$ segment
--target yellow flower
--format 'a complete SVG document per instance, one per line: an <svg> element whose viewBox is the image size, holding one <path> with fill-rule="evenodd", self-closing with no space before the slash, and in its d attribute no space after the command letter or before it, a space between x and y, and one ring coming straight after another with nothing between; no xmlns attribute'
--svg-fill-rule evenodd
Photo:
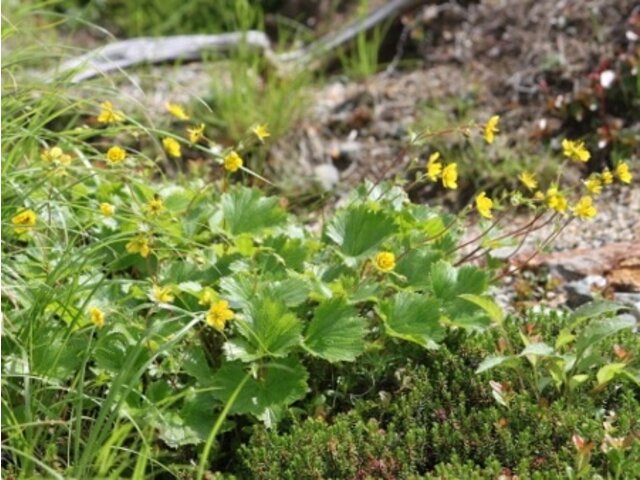
<svg viewBox="0 0 640 480"><path fill-rule="evenodd" d="M615 170L615 174L621 182L627 184L631 183L633 177L626 162L622 162L617 165Z"/></svg>
<svg viewBox="0 0 640 480"><path fill-rule="evenodd" d="M235 314L229 307L229 303L225 300L220 300L212 304L206 315L206 320L207 324L219 331L223 331L225 327L226 322L234 318Z"/></svg>
<svg viewBox="0 0 640 480"><path fill-rule="evenodd" d="M500 118L498 115L493 115L487 122L484 128L484 139L488 144L492 144L495 138L495 134L499 132L498 128L497 128Z"/></svg>
<svg viewBox="0 0 640 480"><path fill-rule="evenodd" d="M391 271L395 268L396 264L396 260L395 256L392 252L384 251L378 253L375 257L374 261L375 265L379 270L383 272L387 272Z"/></svg>
<svg viewBox="0 0 640 480"><path fill-rule="evenodd" d="M96 327L101 328L105 325L105 315L103 311L97 307L89 307L88 311L91 321Z"/></svg>
<svg viewBox="0 0 640 480"><path fill-rule="evenodd" d="M590 193L594 195L599 195L602 191L603 186L602 182L598 176L591 175L588 179L584 181L585 186Z"/></svg>
<svg viewBox="0 0 640 480"><path fill-rule="evenodd" d="M188 136L190 142L194 144L198 142L203 138L205 125L203 124L199 124L199 125L191 128L187 128L187 132Z"/></svg>
<svg viewBox="0 0 640 480"><path fill-rule="evenodd" d="M37 216L34 211L30 209L26 209L21 211L11 218L11 222L14 226L14 230L16 234L20 235L29 231L35 224L37 220Z"/></svg>
<svg viewBox="0 0 640 480"><path fill-rule="evenodd" d="M161 303L169 303L173 302L174 298L172 294L172 287L168 286L161 287L157 285L153 285L151 293L151 299L156 302Z"/></svg>
<svg viewBox="0 0 640 480"><path fill-rule="evenodd" d="M112 164L118 164L122 162L126 159L126 151L118 146L114 146L109 148L106 155L108 161Z"/></svg>
<svg viewBox="0 0 640 480"><path fill-rule="evenodd" d="M71 162L72 160L72 156L68 154L64 153L58 158L57 162L64 167L64 166L68 166Z"/></svg>
<svg viewBox="0 0 640 480"><path fill-rule="evenodd" d="M109 101L105 101L100 104L101 110L97 118L98 123L102 123L109 124L122 122L125 118L121 111L114 111L112 103Z"/></svg>
<svg viewBox="0 0 640 480"><path fill-rule="evenodd" d="M593 205L592 197L588 196L583 196L576 205L573 210L575 215L580 218L585 219L590 219L596 216L597 210Z"/></svg>
<svg viewBox="0 0 640 480"><path fill-rule="evenodd" d="M445 188L453 189L457 189L458 186L457 181L458 175L457 166L456 162L451 164L447 165L444 169L442 173L442 183Z"/></svg>
<svg viewBox="0 0 640 480"><path fill-rule="evenodd" d="M545 194L541 191L536 191L534 195L534 199L539 201L543 201L545 198Z"/></svg>
<svg viewBox="0 0 640 480"><path fill-rule="evenodd" d="M587 162L591 157L590 153L586 148L583 142L575 142L567 139L563 139L562 143L563 153L565 157L575 160L583 162Z"/></svg>
<svg viewBox="0 0 640 480"><path fill-rule="evenodd" d="M143 235L138 235L126 245L127 252L132 253L138 253L145 258L149 255L150 251L149 239Z"/></svg>
<svg viewBox="0 0 640 480"><path fill-rule="evenodd" d="M146 207L146 211L151 215L154 216L160 214L164 209L164 205L163 201L160 197L156 197L149 201Z"/></svg>
<svg viewBox="0 0 640 480"><path fill-rule="evenodd" d="M552 187L547 190L546 196L546 200L548 207L562 214L566 212L568 205L566 198L558 191L557 187Z"/></svg>
<svg viewBox="0 0 640 480"><path fill-rule="evenodd" d="M100 204L100 210L103 215L107 217L112 217L115 211L115 207L112 204L105 202L104 202Z"/></svg>
<svg viewBox="0 0 640 480"><path fill-rule="evenodd" d="M181 120L187 120L190 118L186 113L183 108L183 107L178 104L169 102L168 101L165 105L165 106L168 112L175 117Z"/></svg>
<svg viewBox="0 0 640 480"><path fill-rule="evenodd" d="M613 183L614 177L610 170L606 167L601 174L601 178L604 185L609 185Z"/></svg>
<svg viewBox="0 0 640 480"><path fill-rule="evenodd" d="M489 219L494 218L491 211L493 207L493 201L487 197L485 192L481 192L475 199L476 207L481 216Z"/></svg>
<svg viewBox="0 0 640 480"><path fill-rule="evenodd" d="M271 136L266 124L259 124L261 125L256 125L252 130L253 132L258 138L261 142L264 142L264 139Z"/></svg>
<svg viewBox="0 0 640 480"><path fill-rule="evenodd" d="M224 167L227 171L231 172L235 172L243 166L243 160L235 151L231 151L228 155L225 156L224 161Z"/></svg>
<svg viewBox="0 0 640 480"><path fill-rule="evenodd" d="M56 146L49 149L46 149L41 152L40 158L44 161L48 163L56 160L60 158L63 154L63 150L59 147Z"/></svg>
<svg viewBox="0 0 640 480"><path fill-rule="evenodd" d="M165 150L171 156L177 158L181 157L181 148L180 143L173 138L169 137L165 137L162 142Z"/></svg>
<svg viewBox="0 0 640 480"><path fill-rule="evenodd" d="M538 187L538 183L533 174L529 172L525 171L524 171L518 177L520 181L524 184L526 188L530 190L534 190Z"/></svg>
<svg viewBox="0 0 640 480"><path fill-rule="evenodd" d="M427 164L427 175L428 179L435 182L441 174L443 169L442 164L439 160L440 158L440 152L433 152L429 157Z"/></svg>
<svg viewBox="0 0 640 480"><path fill-rule="evenodd" d="M71 155L64 153L60 147L56 146L49 149L42 150L40 157L44 162L49 163L55 162L63 166L67 166L71 163L72 159Z"/></svg>

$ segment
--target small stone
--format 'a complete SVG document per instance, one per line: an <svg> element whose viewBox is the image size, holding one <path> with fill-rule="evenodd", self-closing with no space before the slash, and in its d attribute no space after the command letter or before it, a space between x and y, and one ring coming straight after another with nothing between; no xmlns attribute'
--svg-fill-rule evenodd
<svg viewBox="0 0 640 480"><path fill-rule="evenodd" d="M630 309L629 313L635 317L638 322L640 322L640 293L614 292L614 300L621 303L626 306Z"/></svg>

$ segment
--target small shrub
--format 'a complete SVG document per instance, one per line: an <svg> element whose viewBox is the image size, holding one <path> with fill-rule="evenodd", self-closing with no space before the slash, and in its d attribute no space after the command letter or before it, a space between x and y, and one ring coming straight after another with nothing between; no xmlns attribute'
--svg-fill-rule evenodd
<svg viewBox="0 0 640 480"><path fill-rule="evenodd" d="M501 405L495 398L498 382L490 383L485 375L474 375L485 348L498 338L493 332L474 337L454 340L447 347L428 354L421 363L397 372L395 390L383 401L374 399L376 392L349 412L330 418L310 419L281 432L257 429L249 444L241 449L239 456L246 475L251 478L483 478L502 474L517 475L523 478L548 478L552 476L580 478L588 472L616 477L637 475L640 443L632 438L639 433L640 392L624 381L590 396L584 389L578 398L539 399L533 389L518 390L522 378L516 372L506 371L497 379L509 392L509 404ZM616 429L615 437L629 437L630 445L620 450L624 468L620 471L610 459L606 436L610 429ZM577 434L595 443L587 469L580 471L575 468L579 455L572 439ZM568 322L562 317L538 317L536 321L542 331L561 330ZM638 338L630 332L615 340L625 342L629 352L638 348ZM507 323L511 341L518 341L521 322L511 320Z"/></svg>

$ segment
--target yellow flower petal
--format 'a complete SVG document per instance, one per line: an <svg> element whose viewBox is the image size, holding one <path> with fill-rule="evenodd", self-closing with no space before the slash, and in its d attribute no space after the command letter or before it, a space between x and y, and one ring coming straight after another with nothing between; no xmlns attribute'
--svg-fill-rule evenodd
<svg viewBox="0 0 640 480"><path fill-rule="evenodd" d="M179 142L173 138L169 137L165 137L162 142L165 150L170 156L177 158L181 157L181 146Z"/></svg>
<svg viewBox="0 0 640 480"><path fill-rule="evenodd" d="M106 155L107 159L110 163L114 165L123 162L126 158L126 151L118 146L114 146L109 148Z"/></svg>
<svg viewBox="0 0 640 480"><path fill-rule="evenodd" d="M591 156L589 151L585 148L584 142L580 141L574 141L566 139L562 140L563 155L570 159L582 162L587 162Z"/></svg>
<svg viewBox="0 0 640 480"><path fill-rule="evenodd" d="M445 188L452 189L457 189L458 186L457 181L458 177L457 164L455 163L451 163L444 168L442 172L442 183Z"/></svg>
<svg viewBox="0 0 640 480"><path fill-rule="evenodd" d="M175 117L181 120L187 120L190 118L181 105L175 103L167 102L165 106L168 112Z"/></svg>
<svg viewBox="0 0 640 480"><path fill-rule="evenodd" d="M395 268L396 264L396 260L395 256L392 252L384 251L379 253L375 256L374 263L376 267L383 272L387 272L391 271Z"/></svg>
<svg viewBox="0 0 640 480"><path fill-rule="evenodd" d="M522 172L518 178L524 184L526 188L530 190L534 190L537 188L538 184L537 180L536 180L534 175L532 173L525 171L526 172Z"/></svg>
<svg viewBox="0 0 640 480"><path fill-rule="evenodd" d="M499 132L499 129L497 128L500 118L498 115L493 115L487 122L484 128L484 138L487 143L492 144L495 138L495 134Z"/></svg>
<svg viewBox="0 0 640 480"><path fill-rule="evenodd" d="M597 209L593 206L593 202L592 197L588 196L583 196L576 205L573 210L574 214L579 218L586 219L591 219L597 215Z"/></svg>
<svg viewBox="0 0 640 480"><path fill-rule="evenodd" d="M493 201L487 197L485 192L482 192L475 198L476 208L482 217L490 219L493 218L492 211L493 205Z"/></svg>
<svg viewBox="0 0 640 480"><path fill-rule="evenodd" d="M223 331L227 322L235 317L234 312L229 307L227 300L219 300L211 305L206 315L206 320L207 324L219 331Z"/></svg>

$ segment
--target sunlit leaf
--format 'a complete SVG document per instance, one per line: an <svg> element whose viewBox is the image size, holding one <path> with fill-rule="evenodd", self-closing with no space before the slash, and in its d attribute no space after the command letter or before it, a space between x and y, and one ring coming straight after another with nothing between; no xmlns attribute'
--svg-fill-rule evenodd
<svg viewBox="0 0 640 480"><path fill-rule="evenodd" d="M365 321L357 316L357 312L342 299L332 299L320 305L316 308L314 316L307 328L304 340L305 345L309 352L331 362L344 361L353 361L364 349L364 337L366 333Z"/></svg>

